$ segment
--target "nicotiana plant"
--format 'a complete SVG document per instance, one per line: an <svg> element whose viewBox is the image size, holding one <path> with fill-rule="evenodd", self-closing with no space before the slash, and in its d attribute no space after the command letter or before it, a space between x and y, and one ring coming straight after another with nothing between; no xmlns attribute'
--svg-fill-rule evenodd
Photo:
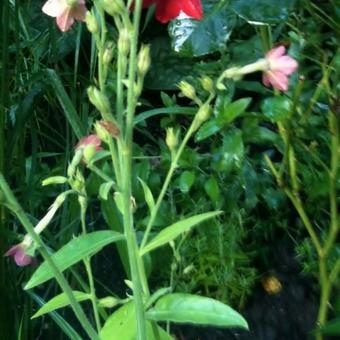
<svg viewBox="0 0 340 340"><path fill-rule="evenodd" d="M166 143L169 149L171 160L169 169L159 192L152 192L147 183L139 178L148 210L144 213L147 220L145 229L137 235L140 223L135 217L136 201L132 188L134 163L134 146L133 139L136 122L136 116L145 76L151 66L150 46L139 43L142 8L154 5L156 18L162 23L166 23L179 15L184 15L199 20L204 17L200 0L135 1L111 0L95 0L91 9L87 10L84 0L49 0L43 7L43 12L56 19L56 23L62 32L70 30L75 21L85 21L94 43L97 56L97 74L87 92L89 100L102 117L94 123L94 133L83 137L75 147L74 154L64 175L50 177L44 180L43 185L63 185L64 191L59 194L44 217L34 227L6 182L4 176L0 174L1 201L19 220L27 233L22 242L12 247L5 255L12 256L18 265L23 266L30 264L36 250L45 260L35 271L25 287L27 291L54 278L63 292L50 300L36 313L36 317L66 306L70 305L88 337L92 339L171 339L169 323L190 323L223 327L235 327L248 328L246 320L232 308L216 300L202 296L173 292L167 286L152 293L149 286L145 260L150 252L173 242L180 236L199 224L218 217L223 211L213 211L183 218L158 232L154 231L155 222L175 171L179 171L179 161L190 139L211 116L213 104L219 92L226 90L225 81L229 79L238 80L250 73L263 71L263 81L266 86L271 86L278 91L286 91L288 87L288 78L297 68L297 62L287 54L284 46L278 46L269 51L264 57L250 64L226 69L216 81L206 76L197 79L204 91L204 96L198 96L195 87L185 80L177 85L183 95L194 103L197 109L182 139L175 130L169 128L166 132ZM128 265L126 284L132 293L120 300L113 296L99 297L96 293L96 285L91 264L91 258L105 246L115 242L124 243L127 249ZM76 197L80 210L81 233L53 253L40 234L47 228L58 210L70 195ZM121 231L104 230L88 231L87 214L90 201L86 184L88 171L103 180L98 191L102 200L113 198L114 208L118 210L123 227ZM88 290L78 291L72 289L63 272L81 261L84 266L88 282ZM88 299L92 306L92 315L79 304ZM104 308L118 307L109 317ZM162 326L167 323L167 332Z"/></svg>

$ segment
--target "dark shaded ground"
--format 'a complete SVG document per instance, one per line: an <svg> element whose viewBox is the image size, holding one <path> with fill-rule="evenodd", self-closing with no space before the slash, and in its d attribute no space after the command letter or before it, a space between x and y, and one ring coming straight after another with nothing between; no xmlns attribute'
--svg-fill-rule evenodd
<svg viewBox="0 0 340 340"><path fill-rule="evenodd" d="M290 247L279 249L273 262L276 262L274 269L275 276L282 285L281 291L275 294L270 294L261 286L257 287L242 314L247 319L250 330L249 332L238 330L230 330L206 327L195 327L190 325L178 326L173 327L173 332L179 340L279 340L297 340L312 339L310 332L314 327L318 305L318 297L314 286L315 282L306 278L301 274L301 270L292 254L292 249Z"/></svg>

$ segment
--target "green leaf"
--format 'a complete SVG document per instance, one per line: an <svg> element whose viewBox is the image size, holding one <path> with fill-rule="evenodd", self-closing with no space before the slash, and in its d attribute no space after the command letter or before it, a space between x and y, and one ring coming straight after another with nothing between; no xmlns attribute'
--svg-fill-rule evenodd
<svg viewBox="0 0 340 340"><path fill-rule="evenodd" d="M293 10L296 2L296 0L281 0L278 4L278 0L251 0L253 1L245 0L231 0L230 5L233 10L242 18L250 23L259 24L263 23L270 24L274 24L280 22L286 21L289 17L289 13Z"/></svg>
<svg viewBox="0 0 340 340"><path fill-rule="evenodd" d="M100 186L99 191L99 197L103 199L103 200L107 200L108 199L108 195L111 189L114 184L114 182L112 181L104 183L103 182Z"/></svg>
<svg viewBox="0 0 340 340"><path fill-rule="evenodd" d="M219 187L217 181L215 177L211 177L205 182L204 187L205 191L210 198L213 202L217 202L219 200L220 196L220 192Z"/></svg>
<svg viewBox="0 0 340 340"><path fill-rule="evenodd" d="M221 50L225 50L227 42L235 25L236 17L226 4L221 8L220 4L203 3L203 8L205 14L203 20L196 20L189 18L179 18L171 22L168 27L170 36L172 39L172 45L174 50L186 56L195 56L195 57L209 54Z"/></svg>
<svg viewBox="0 0 340 340"><path fill-rule="evenodd" d="M288 118L291 112L291 101L288 97L282 96L278 96L274 97L268 98L264 100L261 106L263 113L267 118L275 122L279 122L284 120Z"/></svg>
<svg viewBox="0 0 340 340"><path fill-rule="evenodd" d="M66 117L70 124L74 132L78 139L85 135L85 130L75 107L74 106L63 85L59 77L55 71L49 68L46 72L49 81L52 86Z"/></svg>
<svg viewBox="0 0 340 340"><path fill-rule="evenodd" d="M328 322L323 326L320 329L321 332L326 335L340 335L340 318L336 318Z"/></svg>
<svg viewBox="0 0 340 340"><path fill-rule="evenodd" d="M152 47L151 54L152 66L148 72L145 79L145 84L146 88L156 90L177 90L177 84L184 78L194 73L193 69L195 64L191 58L183 58L173 51L170 44L169 38L164 38L158 37L150 41Z"/></svg>
<svg viewBox="0 0 340 340"><path fill-rule="evenodd" d="M237 129L232 129L225 134L223 141L223 146L219 150L215 152L212 165L215 170L220 171L229 172L233 170L241 170L244 158L244 147L241 130Z"/></svg>
<svg viewBox="0 0 340 340"><path fill-rule="evenodd" d="M223 327L238 327L248 329L247 321L237 312L230 307L216 300L209 298L195 295L179 293L175 293L173 294L169 294L160 298L152 309L148 310L146 314L149 320L160 321L169 321L179 323L191 323L201 325L209 325Z"/></svg>
<svg viewBox="0 0 340 340"><path fill-rule="evenodd" d="M140 254L143 255L155 249L168 243L176 238L181 234L190 230L194 226L206 220L216 216L222 213L220 210L215 212L210 212L190 217L184 220L179 221L164 229L152 240L143 248L140 250Z"/></svg>
<svg viewBox="0 0 340 340"><path fill-rule="evenodd" d="M108 197L108 200L101 200L101 209L104 218L109 227L114 231L120 233L124 233L124 229L123 224L119 210L116 205L114 201L113 197ZM130 274L130 270L128 254L126 242L121 241L116 244L119 254L121 260L123 264L127 277L131 277Z"/></svg>
<svg viewBox="0 0 340 340"><path fill-rule="evenodd" d="M132 301L121 307L110 316L106 321L100 333L101 340L110 340L114 339L129 340L136 340L136 320L134 304ZM147 321L147 340L172 340L173 338L160 327L156 325L159 336L158 338L154 336L152 324L150 321Z"/></svg>
<svg viewBox="0 0 340 340"><path fill-rule="evenodd" d="M206 122L200 127L195 136L195 141L198 142L199 142L215 134L221 130L221 126L218 121L217 119L211 119L207 122Z"/></svg>
<svg viewBox="0 0 340 340"><path fill-rule="evenodd" d="M36 318L47 313L49 313L58 309L70 305L69 300L65 293L61 293L50 300L43 305L31 318L32 319ZM78 302L81 302L89 299L92 297L88 294L83 292L77 291L73 291L75 298Z"/></svg>
<svg viewBox="0 0 340 340"><path fill-rule="evenodd" d="M150 214L152 211L155 207L155 203L153 195L150 189L147 185L142 179L138 177L138 179L140 182L143 188L145 199L146 202L149 208Z"/></svg>
<svg viewBox="0 0 340 340"><path fill-rule="evenodd" d="M87 257L93 255L99 251L105 246L111 243L125 239L124 235L113 231L97 231L80 236L73 239L51 256L52 259L61 272ZM43 262L33 274L29 281L26 285L24 289L30 289L47 281L53 278L53 274L47 262Z"/></svg>
<svg viewBox="0 0 340 340"><path fill-rule="evenodd" d="M51 318L60 328L67 337L68 339L73 340L81 340L83 339L67 321L60 315L56 312L54 311L49 314ZM27 291L27 292L31 298L39 304L39 306L43 306L46 302L39 296L32 291Z"/></svg>
<svg viewBox="0 0 340 340"><path fill-rule="evenodd" d="M225 107L224 111L219 113L218 119L220 123L220 124L224 125L230 123L239 116L246 110L250 103L252 99L250 98L243 98L233 102Z"/></svg>
<svg viewBox="0 0 340 340"><path fill-rule="evenodd" d="M159 115L165 114L174 115L193 115L197 112L197 108L185 107L178 106L174 106L172 107L154 109L140 113L134 119L134 123L135 125L145 121L147 119L154 116Z"/></svg>
<svg viewBox="0 0 340 340"><path fill-rule="evenodd" d="M189 192L189 191L195 180L195 172L191 171L184 171L181 175L179 181L179 186L181 191L185 193Z"/></svg>

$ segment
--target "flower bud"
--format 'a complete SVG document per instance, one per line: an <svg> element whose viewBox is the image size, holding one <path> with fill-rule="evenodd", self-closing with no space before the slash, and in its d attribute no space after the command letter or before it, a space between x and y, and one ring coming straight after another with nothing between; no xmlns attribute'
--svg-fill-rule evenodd
<svg viewBox="0 0 340 340"><path fill-rule="evenodd" d="M178 141L177 134L174 133L174 129L172 128L168 128L166 131L166 143L170 150L171 151L175 150L176 146L178 145Z"/></svg>
<svg viewBox="0 0 340 340"><path fill-rule="evenodd" d="M144 76L147 72L149 68L151 63L150 52L150 45L142 45L138 55L137 66L137 70L139 74L139 75Z"/></svg>
<svg viewBox="0 0 340 340"><path fill-rule="evenodd" d="M113 54L114 44L113 42L108 42L106 45L103 55L103 63L106 65L110 64L113 58Z"/></svg>
<svg viewBox="0 0 340 340"><path fill-rule="evenodd" d="M87 91L90 102L100 111L102 115L110 114L111 110L109 101L106 95L93 86L90 86Z"/></svg>
<svg viewBox="0 0 340 340"><path fill-rule="evenodd" d="M87 10L85 19L87 27L90 33L94 34L98 33L99 29L97 21L92 11L88 11Z"/></svg>
<svg viewBox="0 0 340 340"><path fill-rule="evenodd" d="M120 54L121 53L126 56L129 52L130 48L130 35L128 29L124 28L119 32L118 46L118 50Z"/></svg>
<svg viewBox="0 0 340 340"><path fill-rule="evenodd" d="M121 0L103 0L102 3L103 7L106 12L112 16L114 16L123 13L126 9L123 1Z"/></svg>
<svg viewBox="0 0 340 340"><path fill-rule="evenodd" d="M194 100L196 97L196 93L195 89L192 85L185 81L181 81L178 86L183 95L188 98Z"/></svg>
<svg viewBox="0 0 340 340"><path fill-rule="evenodd" d="M115 138L119 137L120 133L119 129L113 122L109 121L101 120L102 121L97 121L94 126L97 135L104 143L108 144L113 136L114 139Z"/></svg>
<svg viewBox="0 0 340 340"><path fill-rule="evenodd" d="M42 181L42 186L45 186L53 184L63 184L67 182L67 178L63 176L52 176L47 178Z"/></svg>
<svg viewBox="0 0 340 340"><path fill-rule="evenodd" d="M111 296L109 296L104 298L103 298L99 300L99 306L101 307L108 308L112 308L114 307L120 303L120 300Z"/></svg>
<svg viewBox="0 0 340 340"><path fill-rule="evenodd" d="M85 163L89 164L92 158L93 158L96 153L96 149L95 145L89 145L85 147L83 152L83 156Z"/></svg>
<svg viewBox="0 0 340 340"><path fill-rule="evenodd" d="M211 78L207 76L205 76L200 79L200 81L202 86L204 90L210 93L214 92L214 86L213 82Z"/></svg>
<svg viewBox="0 0 340 340"><path fill-rule="evenodd" d="M199 124L201 124L206 121L210 117L212 112L211 108L209 104L205 103L200 107L198 112L197 113L196 118Z"/></svg>

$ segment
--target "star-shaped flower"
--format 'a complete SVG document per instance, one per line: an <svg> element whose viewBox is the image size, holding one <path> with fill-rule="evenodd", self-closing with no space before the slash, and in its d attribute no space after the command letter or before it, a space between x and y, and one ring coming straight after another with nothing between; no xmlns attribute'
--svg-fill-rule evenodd
<svg viewBox="0 0 340 340"><path fill-rule="evenodd" d="M268 68L263 74L263 81L264 85L273 87L281 91L288 91L288 84L289 80L288 76L295 72L298 66L298 62L290 56L286 55L286 51L285 47L281 45L272 49L266 54L265 58L268 63Z"/></svg>

